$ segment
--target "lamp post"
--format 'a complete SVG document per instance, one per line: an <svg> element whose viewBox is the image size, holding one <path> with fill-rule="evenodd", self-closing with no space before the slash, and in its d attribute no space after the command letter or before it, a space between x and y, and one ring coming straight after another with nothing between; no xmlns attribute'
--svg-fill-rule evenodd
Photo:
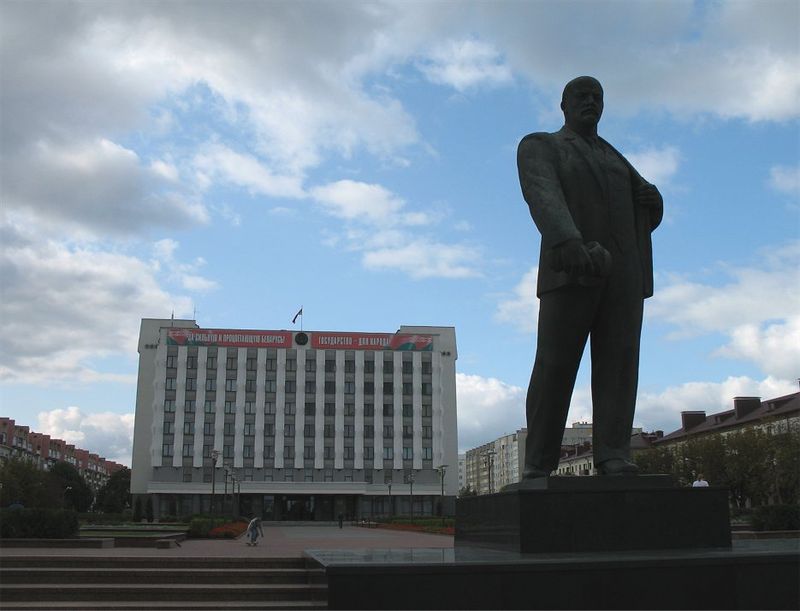
<svg viewBox="0 0 800 611"><path fill-rule="evenodd" d="M414 518L413 495L414 471L412 470L409 475L408 479L410 488L410 514L412 522Z"/></svg>
<svg viewBox="0 0 800 611"><path fill-rule="evenodd" d="M489 493L491 494L493 491L493 468L494 456L496 455L496 451L492 450L489 450L483 454L486 465L488 469L488 479Z"/></svg>
<svg viewBox="0 0 800 611"><path fill-rule="evenodd" d="M235 473L231 473L232 487L232 517L237 518L239 514L239 501L240 487L240 483ZM238 491L239 489L239 494L237 494L237 482L239 484Z"/></svg>
<svg viewBox="0 0 800 611"><path fill-rule="evenodd" d="M389 503L389 507L390 517L393 517L393 513L392 494L392 485L391 481L387 483L388 487Z"/></svg>
<svg viewBox="0 0 800 611"><path fill-rule="evenodd" d="M217 461L219 456L219 451L215 450L211 450L212 466L212 477L211 500L211 514L213 518L216 514L215 509L215 477L217 465Z"/></svg>
<svg viewBox="0 0 800 611"><path fill-rule="evenodd" d="M446 471L448 465L443 464L436 468L439 473L441 482L440 512L442 519L442 525L444 526L445 519L444 504L444 479Z"/></svg>

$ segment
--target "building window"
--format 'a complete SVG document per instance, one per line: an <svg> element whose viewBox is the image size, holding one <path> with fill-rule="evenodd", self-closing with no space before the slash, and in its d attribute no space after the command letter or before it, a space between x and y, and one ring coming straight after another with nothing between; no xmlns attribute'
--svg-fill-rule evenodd
<svg viewBox="0 0 800 611"><path fill-rule="evenodd" d="M213 422L204 422L204 435L209 436L213 436L215 432L215 427Z"/></svg>
<svg viewBox="0 0 800 611"><path fill-rule="evenodd" d="M197 387L196 382L196 378L187 378L186 381L186 390L189 391L196 391Z"/></svg>
<svg viewBox="0 0 800 611"><path fill-rule="evenodd" d="M431 374L432 372L432 363L429 361L423 361L422 364L422 374Z"/></svg>
<svg viewBox="0 0 800 611"><path fill-rule="evenodd" d="M373 374L375 369L374 368L374 361L372 360L365 360L364 365L364 372L367 374Z"/></svg>
<svg viewBox="0 0 800 611"><path fill-rule="evenodd" d="M308 358L305 362L305 371L308 372L315 372L316 370L316 360L314 359Z"/></svg>
<svg viewBox="0 0 800 611"><path fill-rule="evenodd" d="M423 447L422 450L422 456L423 460L432 460L432 447Z"/></svg>
<svg viewBox="0 0 800 611"><path fill-rule="evenodd" d="M315 433L315 429L314 424L305 424L304 427L304 437L314 437Z"/></svg>
<svg viewBox="0 0 800 611"><path fill-rule="evenodd" d="M364 416L367 417L373 417L374 415L374 404L372 403L365 403L364 406Z"/></svg>
<svg viewBox="0 0 800 611"><path fill-rule="evenodd" d="M373 473L371 470L368 470L364 471L364 479L365 483L372 484L373 482Z"/></svg>
<svg viewBox="0 0 800 611"><path fill-rule="evenodd" d="M428 396L432 395L432 384L430 383L426 382L422 383L422 395L427 396Z"/></svg>
<svg viewBox="0 0 800 611"><path fill-rule="evenodd" d="M412 460L413 458L413 448L411 447L405 447L404 445L403 450L403 460Z"/></svg>
<svg viewBox="0 0 800 611"><path fill-rule="evenodd" d="M364 394L369 396L370 395L374 395L374 382L364 382Z"/></svg>
<svg viewBox="0 0 800 611"><path fill-rule="evenodd" d="M169 435L174 434L174 422L170 421L166 421L164 422L163 431L164 435Z"/></svg>
<svg viewBox="0 0 800 611"><path fill-rule="evenodd" d="M253 481L253 469L251 468L246 468L244 471L244 480L247 481Z"/></svg>
<svg viewBox="0 0 800 611"><path fill-rule="evenodd" d="M235 423L233 422L227 422L225 423L224 424L224 435L229 436L235 435Z"/></svg>
<svg viewBox="0 0 800 611"><path fill-rule="evenodd" d="M204 409L205 413L207 413L211 414L215 413L215 401L207 400L206 400L204 404Z"/></svg>
<svg viewBox="0 0 800 611"><path fill-rule="evenodd" d="M344 415L347 416L355 416L355 405L352 403L345 403L344 406Z"/></svg>
<svg viewBox="0 0 800 611"><path fill-rule="evenodd" d="M269 445L265 445L264 448L264 458L266 459L270 459L274 458L274 450L273 446Z"/></svg>
<svg viewBox="0 0 800 611"><path fill-rule="evenodd" d="M296 359L287 359L286 362L286 368L285 366L286 371L296 371L297 367L297 363Z"/></svg>
<svg viewBox="0 0 800 611"><path fill-rule="evenodd" d="M237 383L236 379L226 379L226 381L225 388L226 392L236 392L237 387Z"/></svg>
<svg viewBox="0 0 800 611"><path fill-rule="evenodd" d="M264 413L268 415L272 415L276 413L275 404L275 402L271 401L265 401L264 409Z"/></svg>
<svg viewBox="0 0 800 611"><path fill-rule="evenodd" d="M316 411L316 408L315 403L306 402L305 405L304 411L306 416L314 416Z"/></svg>
<svg viewBox="0 0 800 611"><path fill-rule="evenodd" d="M344 449L344 459L347 460L353 460L354 458L354 447L350 446L344 446L343 451Z"/></svg>
<svg viewBox="0 0 800 611"><path fill-rule="evenodd" d="M295 393L296 391L296 381L294 380L286 380L285 383L285 392L288 393Z"/></svg>
<svg viewBox="0 0 800 611"><path fill-rule="evenodd" d="M207 378L206 381L205 386L205 390L208 391L216 391L216 378Z"/></svg>
<svg viewBox="0 0 800 611"><path fill-rule="evenodd" d="M207 369L216 369L217 365L217 357L215 356L211 356L207 357L206 365Z"/></svg>
<svg viewBox="0 0 800 611"><path fill-rule="evenodd" d="M255 358L248 358L246 361L246 367L247 371L256 371L257 369L257 359Z"/></svg>
<svg viewBox="0 0 800 611"><path fill-rule="evenodd" d="M329 372L331 373L336 371L336 361L334 360L326 360L325 363L325 372Z"/></svg>
<svg viewBox="0 0 800 611"><path fill-rule="evenodd" d="M193 451L194 445L191 443L187 443L183 445L183 457L192 457L193 455Z"/></svg>
<svg viewBox="0 0 800 611"><path fill-rule="evenodd" d="M392 360L384 360L383 365L383 373L386 374L392 374L394 365Z"/></svg>
<svg viewBox="0 0 800 611"><path fill-rule="evenodd" d="M294 446L292 445L287 445L284 447L284 451L283 455L284 459L293 459L294 457Z"/></svg>
<svg viewBox="0 0 800 611"><path fill-rule="evenodd" d="M251 436L255 435L255 430L256 428L255 423L245 423L244 426L244 435L247 436Z"/></svg>
<svg viewBox="0 0 800 611"><path fill-rule="evenodd" d="M344 386L344 393L347 394L354 394L355 392L355 382L351 381L345 381Z"/></svg>
<svg viewBox="0 0 800 611"><path fill-rule="evenodd" d="M413 406L410 404L404 404L402 409L403 417L404 417L408 418L413 417Z"/></svg>
<svg viewBox="0 0 800 611"><path fill-rule="evenodd" d="M372 446L368 446L363 449L364 455L364 459L367 460L372 460L374 457L374 449Z"/></svg>
<svg viewBox="0 0 800 611"><path fill-rule="evenodd" d="M250 445L244 445L243 448L243 457L246 458L252 458L254 455L254 446Z"/></svg>
<svg viewBox="0 0 800 611"><path fill-rule="evenodd" d="M325 446L324 449L324 459L334 459L334 448L331 446Z"/></svg>
<svg viewBox="0 0 800 611"><path fill-rule="evenodd" d="M168 413L174 412L175 410L175 401L173 400L165 400L164 405L164 411Z"/></svg>
<svg viewBox="0 0 800 611"><path fill-rule="evenodd" d="M391 425L384 425L383 430L383 438L387 439L391 439L394 435L393 430L393 426Z"/></svg>
<svg viewBox="0 0 800 611"><path fill-rule="evenodd" d="M383 405L383 416L386 417L392 417L393 415L393 404L389 403L387 403Z"/></svg>
<svg viewBox="0 0 800 611"><path fill-rule="evenodd" d="M428 438L428 439L432 438L432 427L430 426L423 426L422 429L422 437L424 438Z"/></svg>
<svg viewBox="0 0 800 611"><path fill-rule="evenodd" d="M205 444L204 446L203 444L203 458L212 458L211 451L212 453L213 446L209 444Z"/></svg>
<svg viewBox="0 0 800 611"><path fill-rule="evenodd" d="M333 403L325 403L324 410L324 415L327 416L335 416L335 404Z"/></svg>
<svg viewBox="0 0 800 611"><path fill-rule="evenodd" d="M430 405L422 405L422 417L431 417L432 415L432 406Z"/></svg>
<svg viewBox="0 0 800 611"><path fill-rule="evenodd" d="M235 446L227 444L229 445L223 445L223 458L234 458L234 447Z"/></svg>
<svg viewBox="0 0 800 611"><path fill-rule="evenodd" d="M236 410L236 405L235 401L225 401L224 408L224 413L227 414L235 414Z"/></svg>
<svg viewBox="0 0 800 611"><path fill-rule="evenodd" d="M234 357L227 357L226 364L226 369L229 370L236 370L238 365L237 361L238 361L237 357L233 356Z"/></svg>
<svg viewBox="0 0 800 611"><path fill-rule="evenodd" d="M335 382L333 381L326 381L324 385L324 388L325 394L335 394L336 391L335 386Z"/></svg>
<svg viewBox="0 0 800 611"><path fill-rule="evenodd" d="M265 367L266 371L276 371L277 369L277 364L276 359L272 358L267 358L265 361Z"/></svg>
<svg viewBox="0 0 800 611"><path fill-rule="evenodd" d="M306 445L308 446L304 446L304 459L313 459L315 454L314 451L314 446Z"/></svg>
<svg viewBox="0 0 800 611"><path fill-rule="evenodd" d="M194 435L194 422L192 421L185 421L183 425L183 434L186 435Z"/></svg>
<svg viewBox="0 0 800 611"><path fill-rule="evenodd" d="M189 483L193 481L193 476L192 469L184 469L183 472L183 482L185 483Z"/></svg>
<svg viewBox="0 0 800 611"><path fill-rule="evenodd" d="M186 368L189 369L196 369L197 367L197 357L195 356L188 356L187 359L186 364Z"/></svg>
<svg viewBox="0 0 800 611"><path fill-rule="evenodd" d="M255 402L251 401L246 401L244 405L244 413L248 415L252 415L256 413L256 411Z"/></svg>
<svg viewBox="0 0 800 611"><path fill-rule="evenodd" d="M166 367L172 369L176 368L177 364L177 357L173 355L171 355L166 357Z"/></svg>
<svg viewBox="0 0 800 611"><path fill-rule="evenodd" d="M295 425L293 424L285 424L284 427L284 436L287 437L294 437L295 433Z"/></svg>
<svg viewBox="0 0 800 611"><path fill-rule="evenodd" d="M188 400L184 402L184 412L187 413L194 413L196 404L195 400Z"/></svg>
<svg viewBox="0 0 800 611"><path fill-rule="evenodd" d="M315 394L316 392L316 382L314 381L306 381L305 384L305 393L308 394Z"/></svg>
<svg viewBox="0 0 800 611"><path fill-rule="evenodd" d="M248 392L256 392L257 388L257 384L256 380L246 380L245 385L245 391Z"/></svg>
<svg viewBox="0 0 800 611"><path fill-rule="evenodd" d="M408 425L404 425L406 426L403 426L403 438L413 438L413 426Z"/></svg>
<svg viewBox="0 0 800 611"><path fill-rule="evenodd" d="M327 438L333 438L334 436L334 426L330 424L325 424L324 427L324 437Z"/></svg>
<svg viewBox="0 0 800 611"><path fill-rule="evenodd" d="M411 383L403 383L403 391L402 391L404 396L411 396L413 393L413 384Z"/></svg>
<svg viewBox="0 0 800 611"><path fill-rule="evenodd" d="M345 373L354 373L355 371L355 361L353 360L346 360L345 363Z"/></svg>
<svg viewBox="0 0 800 611"><path fill-rule="evenodd" d="M353 438L354 436L354 432L355 428L354 425L351 425L348 424L344 425L344 437L347 438Z"/></svg>
<svg viewBox="0 0 800 611"><path fill-rule="evenodd" d="M371 426L369 426L364 428L364 437L370 439L374 438L374 428Z"/></svg>
<svg viewBox="0 0 800 611"><path fill-rule="evenodd" d="M413 372L413 362L411 361L403 361L402 366L402 373L405 374L412 374Z"/></svg>
<svg viewBox="0 0 800 611"><path fill-rule="evenodd" d="M384 447L383 450L383 459L386 460L393 460L393 448L391 447Z"/></svg>
<svg viewBox="0 0 800 611"><path fill-rule="evenodd" d="M264 428L264 433L266 437L273 437L275 433L275 427L274 423L265 423Z"/></svg>
<svg viewBox="0 0 800 611"><path fill-rule="evenodd" d="M165 389L168 390L175 390L176 388L176 378L171 378L167 377L165 383Z"/></svg>
<svg viewBox="0 0 800 611"><path fill-rule="evenodd" d="M296 413L296 408L295 403L294 403L288 402L290 403L285 403L284 408L284 414L288 415L292 415Z"/></svg>
<svg viewBox="0 0 800 611"><path fill-rule="evenodd" d="M394 392L394 384L391 382L384 382L383 387L383 393L385 396L388 395L392 395Z"/></svg>
<svg viewBox="0 0 800 611"><path fill-rule="evenodd" d="M169 443L166 443L162 445L162 456L165 457L172 457L173 455L173 444Z"/></svg>

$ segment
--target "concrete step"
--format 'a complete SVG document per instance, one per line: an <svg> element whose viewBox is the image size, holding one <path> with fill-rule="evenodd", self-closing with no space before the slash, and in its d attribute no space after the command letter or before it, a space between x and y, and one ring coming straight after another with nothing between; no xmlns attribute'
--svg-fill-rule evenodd
<svg viewBox="0 0 800 611"><path fill-rule="evenodd" d="M25 567L54 568L68 567L73 568L163 568L211 569L215 568L238 569L303 569L316 564L312 561L302 558L238 558L138 556L129 557L35 556L15 556L11 554L3 554L0 558L0 568L21 568Z"/></svg>
<svg viewBox="0 0 800 611"><path fill-rule="evenodd" d="M59 603L52 606L61 608L64 601L76 602L91 601L97 603L122 601L129 602L138 602L140 608L147 608L142 601L164 601L188 603L220 601L274 602L327 600L327 588L326 584L274 584L268 585L246 584L207 584L203 583L187 584L144 584L138 585L97 583L75 584L71 583L49 584L9 584L3 583L0 589L0 599L4 605L22 602L38 602Z"/></svg>
<svg viewBox="0 0 800 611"><path fill-rule="evenodd" d="M180 601L174 602L150 600L143 600L134 602L121 601L109 602L84 601L78 602L62 601L57 604L57 608L62 611L140 611L145 608L149 611L254 611L259 610L263 611L280 610L313 611L327 609L327 601L317 601L213 601L209 602L197 601ZM52 602L42 601L33 601L10 603L0 600L0 611L52 611L55 606Z"/></svg>
<svg viewBox="0 0 800 611"><path fill-rule="evenodd" d="M168 568L116 567L90 568L56 567L42 568L29 566L11 568L3 565L2 572L2 584L56 584L60 583L81 584L97 583L134 584L191 584L195 583L212 584L303 584L324 582L324 569L282 568L253 569L249 568Z"/></svg>

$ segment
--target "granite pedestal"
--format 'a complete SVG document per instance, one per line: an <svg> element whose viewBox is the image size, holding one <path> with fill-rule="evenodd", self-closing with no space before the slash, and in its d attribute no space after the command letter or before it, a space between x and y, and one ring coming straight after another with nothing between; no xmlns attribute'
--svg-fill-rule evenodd
<svg viewBox="0 0 800 611"><path fill-rule="evenodd" d="M455 546L479 546L528 553L610 552L614 551L716 548L729 548L731 544L727 489L718 487L700 488L675 488L670 476L623 477L549 477L532 480L508 487L500 493L457 499Z"/></svg>

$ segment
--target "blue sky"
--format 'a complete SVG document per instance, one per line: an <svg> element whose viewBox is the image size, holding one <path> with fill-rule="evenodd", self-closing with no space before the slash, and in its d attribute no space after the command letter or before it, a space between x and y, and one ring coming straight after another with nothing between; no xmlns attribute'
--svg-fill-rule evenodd
<svg viewBox="0 0 800 611"><path fill-rule="evenodd" d="M141 317L196 317L201 327L291 329L291 318L302 304L305 330L393 331L401 325L453 325L457 334L459 447L464 450L524 426L524 395L534 354L537 305L534 295L539 238L520 193L515 160L516 143L530 131L556 131L564 123L558 105L563 84L582 73L596 76L606 88L601 131L665 196L665 220L654 235L656 295L647 302L636 424L648 430L678 428L680 410L720 411L737 395L777 396L795 391L800 370L800 123L800 17L797 2L260 2L49 3L35 1L2 3L1 194L0 414L128 464L135 395L137 333ZM585 362L576 387L570 421L592 419Z"/></svg>

